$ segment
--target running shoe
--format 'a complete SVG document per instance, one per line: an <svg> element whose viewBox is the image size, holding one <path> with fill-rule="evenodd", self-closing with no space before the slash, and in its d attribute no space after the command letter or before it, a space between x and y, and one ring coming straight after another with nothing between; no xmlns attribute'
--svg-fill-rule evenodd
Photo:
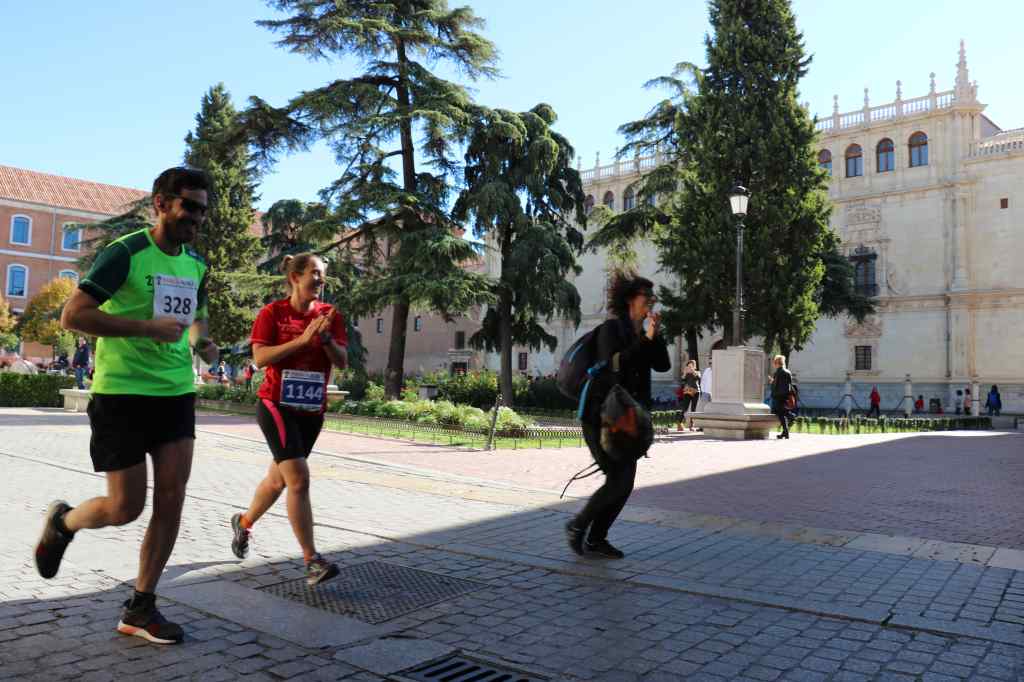
<svg viewBox="0 0 1024 682"><path fill-rule="evenodd" d="M48 579L53 578L58 572L65 550L74 537L74 533L67 533L60 530L56 521L72 508L62 500L55 500L49 505L46 512L44 526L35 551L35 559L38 571L41 577Z"/></svg>
<svg viewBox="0 0 1024 682"><path fill-rule="evenodd" d="M584 544L585 529L577 527L574 521L570 520L565 527L565 531L568 544L571 550L577 555L584 555L584 550L583 546Z"/></svg>
<svg viewBox="0 0 1024 682"><path fill-rule="evenodd" d="M316 554L310 561L306 563L307 584L312 587L328 580L338 575L339 570L336 564L328 562L319 554Z"/></svg>
<svg viewBox="0 0 1024 682"><path fill-rule="evenodd" d="M585 548L588 554L592 554L603 558L614 559L621 559L625 556L623 552L612 545L605 539L596 542L592 542L588 540L585 544Z"/></svg>
<svg viewBox="0 0 1024 682"><path fill-rule="evenodd" d="M181 643L185 634L179 625L167 621L155 606L155 600L133 605L131 599L125 601L122 615L117 627L117 631L122 634L139 637L153 643L165 645Z"/></svg>
<svg viewBox="0 0 1024 682"><path fill-rule="evenodd" d="M233 532L233 537L231 547L233 554L240 559L245 559L248 553L249 547L250 531L241 525L242 514L237 513L231 517L231 525Z"/></svg>

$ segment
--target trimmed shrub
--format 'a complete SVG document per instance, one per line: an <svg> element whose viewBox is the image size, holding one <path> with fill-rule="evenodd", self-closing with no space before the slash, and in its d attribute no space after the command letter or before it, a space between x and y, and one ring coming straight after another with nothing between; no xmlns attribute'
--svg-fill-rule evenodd
<svg viewBox="0 0 1024 682"><path fill-rule="evenodd" d="M0 407L62 407L63 399L59 393L59 389L72 388L76 385L74 377L57 375L43 374L28 375L9 372L0 372Z"/></svg>

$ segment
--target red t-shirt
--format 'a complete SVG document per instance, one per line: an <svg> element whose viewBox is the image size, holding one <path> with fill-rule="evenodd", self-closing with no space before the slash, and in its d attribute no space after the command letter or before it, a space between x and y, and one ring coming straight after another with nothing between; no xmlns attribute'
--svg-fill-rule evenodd
<svg viewBox="0 0 1024 682"><path fill-rule="evenodd" d="M262 308L256 318L251 336L251 342L269 346L281 345L299 337L313 320L330 312L334 306L316 301L312 310L305 314L297 312L291 305L289 298L270 303ZM315 336L311 343L278 363L267 366L264 378L257 395L276 403L281 403L282 374L286 369L322 373L325 389L331 368L331 363L319 338ZM347 347L347 335L345 322L340 312L335 314L330 330L330 335L339 346ZM320 411L326 409L326 390L324 389Z"/></svg>

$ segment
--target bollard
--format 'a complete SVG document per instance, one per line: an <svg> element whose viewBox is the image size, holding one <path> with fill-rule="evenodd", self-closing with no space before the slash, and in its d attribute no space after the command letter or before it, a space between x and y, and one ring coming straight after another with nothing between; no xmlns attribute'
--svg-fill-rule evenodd
<svg viewBox="0 0 1024 682"><path fill-rule="evenodd" d="M852 388L852 380L850 372L846 372L846 378L844 388L844 395L843 400L845 404L844 410L846 414L846 418L849 419L853 409Z"/></svg>
<svg viewBox="0 0 1024 682"><path fill-rule="evenodd" d="M907 418L911 417L914 403L912 382L910 373L905 375L904 394L904 413Z"/></svg>

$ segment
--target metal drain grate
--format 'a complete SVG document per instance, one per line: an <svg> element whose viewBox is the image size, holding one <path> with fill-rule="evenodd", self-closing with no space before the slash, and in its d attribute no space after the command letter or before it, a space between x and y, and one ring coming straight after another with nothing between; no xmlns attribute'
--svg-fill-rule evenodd
<svg viewBox="0 0 1024 682"><path fill-rule="evenodd" d="M301 578L257 588L273 595L339 615L351 616L371 624L378 624L431 605L481 589L487 585L478 582L446 576L390 563L374 561L342 568L338 577L314 588L307 585L305 579Z"/></svg>
<svg viewBox="0 0 1024 682"><path fill-rule="evenodd" d="M545 678L526 674L510 669L503 669L490 664L459 656L453 656L400 673L403 677L413 680L432 682L543 682Z"/></svg>

